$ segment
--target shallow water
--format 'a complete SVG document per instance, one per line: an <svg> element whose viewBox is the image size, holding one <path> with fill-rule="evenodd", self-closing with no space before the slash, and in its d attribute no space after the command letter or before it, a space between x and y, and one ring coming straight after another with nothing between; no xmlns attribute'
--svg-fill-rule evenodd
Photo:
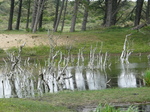
<svg viewBox="0 0 150 112"><path fill-rule="evenodd" d="M120 110L123 111L127 111L128 109L132 107L132 108L136 109L136 112L150 112L150 104L140 104L136 105L131 105L133 106L129 105L125 105L115 106L116 105L112 106L115 107L115 108ZM91 106L84 106L86 107L78 108L77 111L80 112L95 112L96 108L97 107Z"/></svg>
<svg viewBox="0 0 150 112"><path fill-rule="evenodd" d="M0 98L6 98L15 97L12 95L15 95L20 98L25 97L34 97L35 94L41 95L46 92L56 92L63 89L76 90L99 90L114 87L118 87L122 88L129 87L139 87L143 86L143 81L142 77L146 69L150 68L150 60L146 57L148 56L130 56L132 57L128 59L130 63L126 64L120 62L119 57L116 56L110 57L110 60L111 66L110 66L106 68L95 68L97 67L90 68L86 66L78 66L66 67L68 68L64 71L65 76L61 79L60 77L58 82L56 77L58 77L59 76L54 76L51 74L52 72L45 69L43 69L43 73L45 73L44 77L43 75L44 80L41 80L41 77L36 78L31 74L37 74L38 69L32 70L32 73L27 71L16 71L19 75L14 76L13 86L11 83L13 82L10 82L10 78L4 69L2 65L0 72ZM59 74L60 71L54 71ZM30 65L29 68L27 69L30 69ZM70 78L67 77L72 77ZM14 90L15 87L15 92Z"/></svg>

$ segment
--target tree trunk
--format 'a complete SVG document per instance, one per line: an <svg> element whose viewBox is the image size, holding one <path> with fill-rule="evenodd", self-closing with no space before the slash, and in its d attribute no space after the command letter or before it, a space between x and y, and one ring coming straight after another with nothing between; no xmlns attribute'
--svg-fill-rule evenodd
<svg viewBox="0 0 150 112"><path fill-rule="evenodd" d="M108 0L105 0L104 4L105 4L104 10L105 14L104 13L103 21L102 25L105 26L106 24L107 11L107 6L108 2L107 4Z"/></svg>
<svg viewBox="0 0 150 112"><path fill-rule="evenodd" d="M74 5L74 10L71 22L71 25L70 32L74 32L75 31L75 27L76 21L78 10L79 0L75 0Z"/></svg>
<svg viewBox="0 0 150 112"><path fill-rule="evenodd" d="M86 30L86 26L88 18L88 9L90 1L91 0L87 0L87 2L85 6L84 15L83 19L82 26L81 30L84 31Z"/></svg>
<svg viewBox="0 0 150 112"><path fill-rule="evenodd" d="M111 25L112 15L112 6L113 0L108 0L107 3L107 7L106 12L107 10L106 15L106 22L105 26L108 27L112 26Z"/></svg>
<svg viewBox="0 0 150 112"><path fill-rule="evenodd" d="M119 4L118 4L117 0L113 0L112 5L112 16L111 25L115 25L117 20L116 21L117 17L117 11L118 13L117 9Z"/></svg>
<svg viewBox="0 0 150 112"><path fill-rule="evenodd" d="M16 26L16 30L19 30L20 22L21 15L22 7L22 0L19 0L19 5L18 14Z"/></svg>
<svg viewBox="0 0 150 112"><path fill-rule="evenodd" d="M26 29L30 28L29 27L29 23L30 11L31 4L31 0L28 0L28 4L27 15L27 16Z"/></svg>
<svg viewBox="0 0 150 112"><path fill-rule="evenodd" d="M58 27L61 17L64 6L64 4L65 0L63 0L62 3L59 15L58 16L56 24L54 28L54 32L57 32Z"/></svg>
<svg viewBox="0 0 150 112"><path fill-rule="evenodd" d="M136 13L135 11L136 15L135 17L134 26L135 26L139 25L141 17L142 8L144 0L137 0L136 5Z"/></svg>
<svg viewBox="0 0 150 112"><path fill-rule="evenodd" d="M54 21L53 28L55 28L58 16L59 6L59 4L60 0L56 0L56 6L55 13L55 17Z"/></svg>
<svg viewBox="0 0 150 112"><path fill-rule="evenodd" d="M64 11L63 16L61 29L61 33L63 31L65 19L67 6L68 2L68 0L66 0Z"/></svg>
<svg viewBox="0 0 150 112"><path fill-rule="evenodd" d="M14 9L14 4L15 0L11 0L11 4L10 9L9 17L8 30L12 30L13 17Z"/></svg>
<svg viewBox="0 0 150 112"><path fill-rule="evenodd" d="M43 19L43 9L42 12L40 16L39 23L39 29L43 28L42 27Z"/></svg>
<svg viewBox="0 0 150 112"><path fill-rule="evenodd" d="M147 5L146 16L146 20L149 25L150 23L150 0L148 0Z"/></svg>
<svg viewBox="0 0 150 112"><path fill-rule="evenodd" d="M35 33L37 29L37 25L38 25L41 14L44 6L45 0L38 0L37 6L36 15L33 27L32 32Z"/></svg>
<svg viewBox="0 0 150 112"><path fill-rule="evenodd" d="M38 0L34 0L34 5L32 13L32 17L31 30L33 29L35 23L36 15L38 4Z"/></svg>

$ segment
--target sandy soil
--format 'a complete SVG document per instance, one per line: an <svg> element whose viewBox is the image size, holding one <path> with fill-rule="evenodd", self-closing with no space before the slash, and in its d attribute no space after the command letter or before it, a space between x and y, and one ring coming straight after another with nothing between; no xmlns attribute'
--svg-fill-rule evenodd
<svg viewBox="0 0 150 112"><path fill-rule="evenodd" d="M12 47L20 47L18 46L25 44L23 43L27 43L24 45L27 47L32 47L40 45L49 45L49 41L48 37L46 38L45 36L44 38L36 35L24 34L19 35L21 34L0 34L0 48L4 49L5 50Z"/></svg>
<svg viewBox="0 0 150 112"><path fill-rule="evenodd" d="M0 48L1 48L5 50L6 50L12 47L18 47L24 44L24 42L25 44L26 42L25 47L32 47L42 45L51 45L49 44L56 46L66 45L67 46L73 46L75 42L76 43L83 41L84 43L85 39L87 41L93 41L90 39L94 39L94 37L90 38L86 37L82 37L82 38L77 36L73 37L69 36L53 36L49 37L45 34L46 35L42 34L41 35L39 34L0 34Z"/></svg>

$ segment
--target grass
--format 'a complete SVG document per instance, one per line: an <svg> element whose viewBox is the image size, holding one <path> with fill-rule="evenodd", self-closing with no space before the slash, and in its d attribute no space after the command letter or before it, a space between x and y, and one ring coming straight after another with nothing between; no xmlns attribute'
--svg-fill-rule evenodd
<svg viewBox="0 0 150 112"><path fill-rule="evenodd" d="M67 45L64 45L58 46L54 49L62 51L64 54L68 52L67 50L70 45L71 47L71 53L73 54L77 54L80 48L81 49L82 47L84 54L89 54L89 51L91 47L97 47L97 51L96 52L98 53L101 47L101 46L103 42L102 51L104 54L105 52L112 53L121 53L123 48L124 41L127 34L133 34L128 38L130 39L132 44L130 48L131 49L133 49L133 52L137 53L141 53L150 52L149 45L150 42L149 33L147 29L142 29L141 32L133 31L135 30L130 30L130 28L123 28L113 27L109 28L102 28L98 30L83 31L77 32L70 32L58 33L54 33L54 36L59 36L63 39L64 43L67 43ZM48 46L44 46L40 45L42 46L36 46L33 48L26 48L24 55L39 55L45 55L49 54ZM28 33L30 32L22 31L4 31L0 33L9 34L21 34ZM47 32L38 32L35 34L43 37L47 36ZM69 39L69 43L68 41Z"/></svg>
<svg viewBox="0 0 150 112"><path fill-rule="evenodd" d="M85 55L89 50L91 46L95 47L97 46L100 50L101 43L103 43L103 47L102 51L104 52L115 53L121 53L121 52L123 48L124 40L126 35L131 33L132 34L130 38L133 42L133 46L132 44L131 49L134 49L134 52L150 52L149 46L148 44L150 40L149 38L149 34L148 33L142 34L141 32L137 32L129 29L130 28L121 28L123 29L115 28L116 29L112 28L107 29L103 29L90 31L80 32L66 33L62 33L62 36L66 36L68 35L75 41L74 44L74 48L78 49L83 48L84 48Z"/></svg>
<svg viewBox="0 0 150 112"><path fill-rule="evenodd" d="M38 99L34 99L36 100L45 101L45 102L49 102L55 105L59 105L67 107L75 108L79 106L96 105L107 103L131 103L131 104L143 102L148 102L150 101L149 92L150 88L146 87L142 87L144 88L130 88L118 89L120 88L112 89L99 90L93 91L82 91L68 92L70 91L61 92L54 94L48 94L43 97L42 97Z"/></svg>
<svg viewBox="0 0 150 112"><path fill-rule="evenodd" d="M114 107L107 104L106 105L102 106L104 105L100 105L96 108L96 112L119 112L119 110L114 108Z"/></svg>
<svg viewBox="0 0 150 112"><path fill-rule="evenodd" d="M148 70L145 72L144 79L147 86L150 86L150 70Z"/></svg>
<svg viewBox="0 0 150 112"><path fill-rule="evenodd" d="M68 111L72 112L76 110L78 108L76 107L93 106L97 106L100 104L123 104L127 103L131 105L135 103L143 103L150 102L150 99L149 94L150 88L146 87L141 87L143 88L124 88L122 89L118 88L101 90L89 91L73 91L75 92L69 91L64 91L56 93L51 94L47 94L42 97L22 99L13 98L5 99L0 99L0 106L1 110L4 110L1 112L20 112L18 111L27 112L68 112ZM68 109L70 108L71 110Z"/></svg>
<svg viewBox="0 0 150 112"><path fill-rule="evenodd" d="M10 99L0 99L0 112L70 112L68 111L70 110L65 107L59 106L55 106L55 107L48 103L44 102L40 102L26 99L14 99L8 98Z"/></svg>

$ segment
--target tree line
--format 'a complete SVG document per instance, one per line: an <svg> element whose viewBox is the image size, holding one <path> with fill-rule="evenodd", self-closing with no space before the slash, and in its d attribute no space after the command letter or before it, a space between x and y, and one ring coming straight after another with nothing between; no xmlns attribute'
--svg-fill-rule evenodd
<svg viewBox="0 0 150 112"><path fill-rule="evenodd" d="M30 29L33 33L37 31L38 29L42 28L42 24L44 15L44 11L53 8L50 6L54 6L54 9L51 13L50 11L48 16L54 15L53 22L53 31L56 32L58 31L58 27L60 27L60 31L63 31L65 24L66 16L67 14L71 14L72 18L71 16L70 32L74 32L76 27L76 23L78 16L78 12L79 14L82 8L82 20L81 24L82 24L81 30L84 31L86 30L89 17L94 16L97 14L103 22L102 21L101 26L106 27L110 27L117 24L118 23L122 23L128 19L132 21L134 26L140 25L141 19L144 20L144 23L149 24L150 22L150 0L146 1L142 0L137 0L136 2L132 2L127 0L99 0L95 1L87 0L76 0L72 1L66 0L12 0L8 3L10 4L9 15L8 26L7 30L13 30L14 9L17 4L17 15L15 29L19 31L20 25L21 17L26 16L26 29ZM22 15L22 7L26 7L26 15ZM125 16L125 12L129 7L131 10ZM70 9L67 7L69 6L73 7ZM132 6L130 5L134 3ZM70 12L70 13L67 12L71 11Z"/></svg>

